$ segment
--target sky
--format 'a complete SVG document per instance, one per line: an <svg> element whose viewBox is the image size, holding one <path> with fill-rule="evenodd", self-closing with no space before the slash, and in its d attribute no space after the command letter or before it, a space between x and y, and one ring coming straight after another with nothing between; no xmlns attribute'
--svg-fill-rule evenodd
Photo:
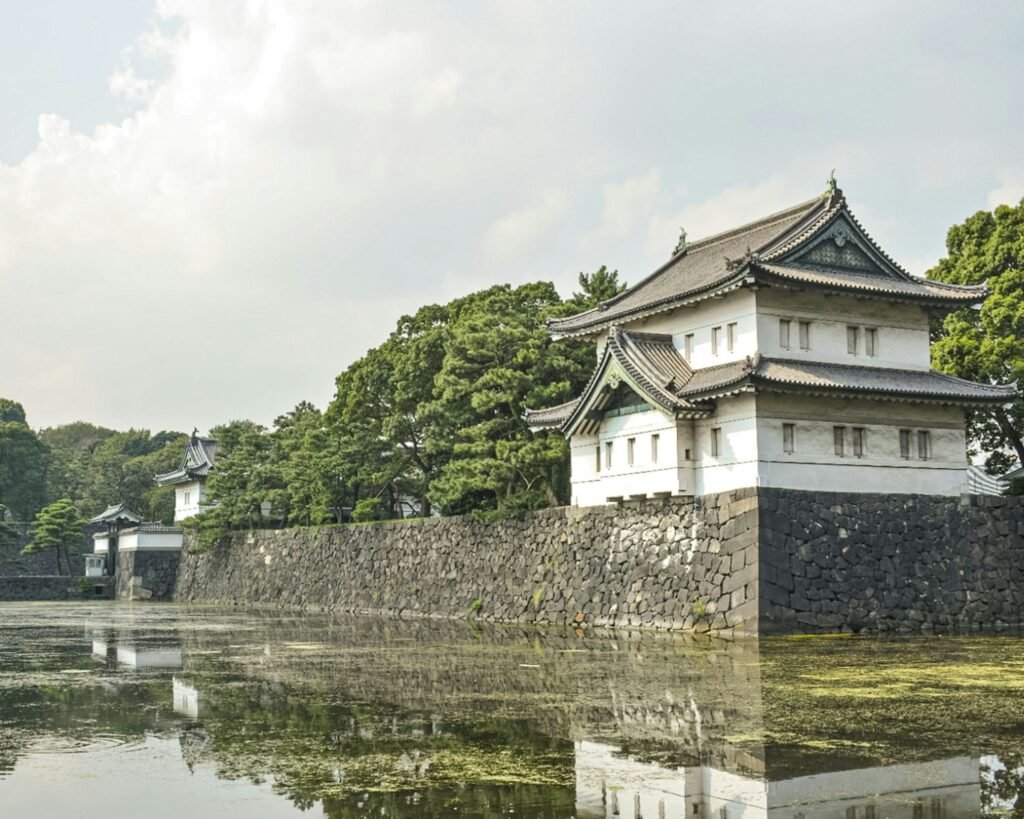
<svg viewBox="0 0 1024 819"><path fill-rule="evenodd" d="M682 226L692 241L820 194L832 167L855 213L873 236L910 271L922 274L943 255L946 229L973 213L1024 197L1023 3L1017 2L720 2L568 0L217 0L0 0L0 108L0 396L20 400L36 429L81 419L116 428L199 430L239 417L268 423L303 399L326 407L339 372L385 338L401 314L498 283L547 280L570 295L578 273L607 265L635 283L669 257Z"/></svg>

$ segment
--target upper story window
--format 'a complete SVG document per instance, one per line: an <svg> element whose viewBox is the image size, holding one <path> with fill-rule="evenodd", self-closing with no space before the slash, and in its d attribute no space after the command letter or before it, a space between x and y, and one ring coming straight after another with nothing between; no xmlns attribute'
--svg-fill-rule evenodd
<svg viewBox="0 0 1024 819"><path fill-rule="evenodd" d="M810 335L811 321L799 321L799 345L801 350L810 350Z"/></svg>
<svg viewBox="0 0 1024 819"><path fill-rule="evenodd" d="M651 461L653 463L658 463L658 448L660 440L659 434L652 434L650 443Z"/></svg>
<svg viewBox="0 0 1024 819"><path fill-rule="evenodd" d="M611 469L613 464L612 460L613 446L613 442L609 441L605 443L605 456L604 463L605 469Z"/></svg>
<svg viewBox="0 0 1024 819"><path fill-rule="evenodd" d="M783 423L783 452L787 454L792 454L795 450L795 424L791 423Z"/></svg>
<svg viewBox="0 0 1024 819"><path fill-rule="evenodd" d="M727 351L730 353L734 352L735 346L735 341L737 333L738 323L734 322L727 324L726 337Z"/></svg>
<svg viewBox="0 0 1024 819"><path fill-rule="evenodd" d="M711 457L716 458L720 456L721 450L721 427L717 428L711 428L710 433Z"/></svg>
<svg viewBox="0 0 1024 819"><path fill-rule="evenodd" d="M900 457L904 459L910 459L911 455L911 430L907 429L901 429L899 432L899 437Z"/></svg>
<svg viewBox="0 0 1024 819"><path fill-rule="evenodd" d="M191 493L188 489L184 493L184 505L187 506L191 504Z"/></svg>
<svg viewBox="0 0 1024 819"><path fill-rule="evenodd" d="M684 335L684 357L688 362L692 362L693 354L694 333Z"/></svg>
<svg viewBox="0 0 1024 819"><path fill-rule="evenodd" d="M864 332L865 338L865 356L874 357L878 354L878 332L877 328L865 328Z"/></svg>
<svg viewBox="0 0 1024 819"><path fill-rule="evenodd" d="M835 455L841 457L845 457L845 427L841 426L836 426L833 428L834 442L834 447Z"/></svg>
<svg viewBox="0 0 1024 819"><path fill-rule="evenodd" d="M600 445L595 447L595 472L599 473L601 470L601 449Z"/></svg>
<svg viewBox="0 0 1024 819"><path fill-rule="evenodd" d="M847 326L847 341L848 353L851 355L858 355L859 345L860 328L856 326Z"/></svg>
<svg viewBox="0 0 1024 819"><path fill-rule="evenodd" d="M791 320L787 319L780 319L779 326L779 344L780 348L789 350L790 346L790 340Z"/></svg>
<svg viewBox="0 0 1024 819"><path fill-rule="evenodd" d="M721 326L717 326L711 328L711 349L712 355L718 355L719 351L720 342Z"/></svg>
<svg viewBox="0 0 1024 819"><path fill-rule="evenodd" d="M636 438L627 438L627 465L631 467L634 465L635 449Z"/></svg>

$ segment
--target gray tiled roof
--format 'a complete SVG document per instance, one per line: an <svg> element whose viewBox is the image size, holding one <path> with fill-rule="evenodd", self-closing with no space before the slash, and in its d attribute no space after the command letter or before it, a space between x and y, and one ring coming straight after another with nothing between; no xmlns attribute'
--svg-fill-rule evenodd
<svg viewBox="0 0 1024 819"><path fill-rule="evenodd" d="M803 391L837 393L860 393L912 398L944 400L967 403L1002 403L1012 400L1017 394L1017 387L979 384L930 370L910 370L765 358L761 357L697 371L680 395L687 397L710 396L734 389L745 383L768 387L791 388Z"/></svg>
<svg viewBox="0 0 1024 819"><path fill-rule="evenodd" d="M197 437L194 433L189 440L179 466L176 470L155 476L155 481L162 486L200 479L208 476L215 463L217 447L217 443L214 439Z"/></svg>
<svg viewBox="0 0 1024 819"><path fill-rule="evenodd" d="M693 243L652 274L627 290L589 311L563 319L551 320L548 325L553 333L568 333L599 328L634 314L662 305L671 304L714 287L736 274L726 264L726 259L741 259L746 254L772 244L810 216L824 208L825 200L817 198L730 231L712 236Z"/></svg>
<svg viewBox="0 0 1024 819"><path fill-rule="evenodd" d="M728 232L693 243L645 279L593 309L577 315L548 321L549 330L556 335L592 334L612 325L696 301L743 286L760 282L829 288L883 297L918 300L951 308L979 301L986 294L985 286L956 286L915 278L897 264L872 240L848 208L840 190L830 195L819 197ZM844 228L843 243L848 239L865 248L875 267L874 276L816 262L813 267L792 262L831 234L838 224Z"/></svg>
<svg viewBox="0 0 1024 819"><path fill-rule="evenodd" d="M527 410L524 417L533 429L560 427L565 430L577 424L583 413L602 408L609 397L606 392L599 390L605 373L614 360L649 401L670 412L686 412L703 413L708 408L695 405L679 396L678 391L693 377L693 371L675 348L670 335L633 332L627 332L617 326L609 330L604 352L580 398L546 410Z"/></svg>
<svg viewBox="0 0 1024 819"><path fill-rule="evenodd" d="M125 522L138 523L142 521L141 517L130 510L122 502L115 505L108 506L106 510L88 521L92 524L103 523Z"/></svg>
<svg viewBox="0 0 1024 819"><path fill-rule="evenodd" d="M580 399L576 398L569 401L553 407L537 410L527 409L524 414L524 418L533 429L555 428L561 426L571 415L579 403Z"/></svg>
<svg viewBox="0 0 1024 819"><path fill-rule="evenodd" d="M795 283L826 288L832 290L838 289L909 297L916 300L946 302L953 300L969 305L984 297L987 289L983 286L959 286L918 278L901 280L845 271L824 271L793 265L779 265L756 262L752 266L757 271L762 271L774 277Z"/></svg>

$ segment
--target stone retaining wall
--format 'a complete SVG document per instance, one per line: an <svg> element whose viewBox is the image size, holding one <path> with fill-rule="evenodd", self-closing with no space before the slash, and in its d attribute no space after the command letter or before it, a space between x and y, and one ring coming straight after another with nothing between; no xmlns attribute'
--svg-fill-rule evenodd
<svg viewBox="0 0 1024 819"><path fill-rule="evenodd" d="M610 507L552 509L490 524L467 518L253 532L202 555L183 555L175 596L180 601L320 608L328 610L539 623L735 630L757 630L756 494L751 489L694 500L680 498Z"/></svg>
<svg viewBox="0 0 1024 819"><path fill-rule="evenodd" d="M623 626L731 632L878 630L993 627L1024 624L1024 499L820 493L760 488L694 499L678 498L608 507L550 509L512 520L484 523L468 518L243 533L208 554L182 556L175 594L178 601L265 605L433 617L588 626Z"/></svg>
<svg viewBox="0 0 1024 819"><path fill-rule="evenodd" d="M179 551L142 551L118 552L115 574L115 594L119 599L142 600L169 600L174 592L180 557Z"/></svg>
<svg viewBox="0 0 1024 819"><path fill-rule="evenodd" d="M82 596L78 577L46 575L47 576L34 576L0 577L0 601L44 601L77 599Z"/></svg>
<svg viewBox="0 0 1024 819"><path fill-rule="evenodd" d="M820 493L762 488L759 493L761 631L832 630L878 631L994 627L1024 624L1024 497L964 496L960 498L925 496Z"/></svg>

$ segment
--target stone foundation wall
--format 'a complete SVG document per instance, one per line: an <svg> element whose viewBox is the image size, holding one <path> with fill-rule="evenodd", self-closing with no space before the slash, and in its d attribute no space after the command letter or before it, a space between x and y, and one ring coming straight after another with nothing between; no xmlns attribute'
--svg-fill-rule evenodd
<svg viewBox="0 0 1024 819"><path fill-rule="evenodd" d="M42 601L78 599L82 596L78 577L47 575L43 576L0 576L0 601Z"/></svg>
<svg viewBox="0 0 1024 819"><path fill-rule="evenodd" d="M906 630L1024 625L1024 499L841 494L760 488L697 498L629 503L616 507L560 508L490 524L460 517L413 522L253 532L202 555L183 554L174 595L179 601L262 605L447 618L564 625L638 627L728 632Z"/></svg>
<svg viewBox="0 0 1024 819"><path fill-rule="evenodd" d="M179 601L258 604L343 611L568 625L601 625L757 631L756 495L752 489L694 500L680 498L607 507L551 509L514 519L488 523L463 518L302 529L256 531L201 555L183 555L175 597Z"/></svg>
<svg viewBox="0 0 1024 819"><path fill-rule="evenodd" d="M821 493L762 488L759 493L761 631L830 630L904 631L939 628L954 629L1024 625L1024 498L980 496L950 497Z"/></svg>
<svg viewBox="0 0 1024 819"><path fill-rule="evenodd" d="M168 600L172 596L175 586L180 558L179 551L141 551L119 552L115 572L116 597L120 599L141 600Z"/></svg>
<svg viewBox="0 0 1024 819"><path fill-rule="evenodd" d="M58 575L56 553L52 550L22 556L21 551L30 541L30 523L13 523L20 534L19 540L11 543L6 542L0 543L0 577L35 576ZM92 552L92 533L96 527L88 527L80 547L70 549L71 574L80 575L84 573L84 563L83 554Z"/></svg>

